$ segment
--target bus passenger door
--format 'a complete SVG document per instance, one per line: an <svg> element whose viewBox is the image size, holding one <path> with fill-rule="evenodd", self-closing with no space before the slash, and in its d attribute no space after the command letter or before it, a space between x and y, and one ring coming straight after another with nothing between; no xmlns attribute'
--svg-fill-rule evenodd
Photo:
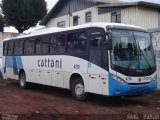
<svg viewBox="0 0 160 120"><path fill-rule="evenodd" d="M88 74L89 92L93 93L102 94L102 89L101 78L100 74L101 75L101 49L102 49L101 46L102 37L99 35L92 35L90 39L90 45L89 50L90 54L89 52L90 55L88 64Z"/></svg>

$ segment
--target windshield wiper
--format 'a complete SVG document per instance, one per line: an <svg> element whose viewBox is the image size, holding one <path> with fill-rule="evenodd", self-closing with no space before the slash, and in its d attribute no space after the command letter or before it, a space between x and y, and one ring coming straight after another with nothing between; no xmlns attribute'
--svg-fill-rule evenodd
<svg viewBox="0 0 160 120"><path fill-rule="evenodd" d="M152 69L151 65L150 65L148 60L144 54L142 50L141 52L142 54L145 59L147 64L148 64L150 70L151 69Z"/></svg>
<svg viewBox="0 0 160 120"><path fill-rule="evenodd" d="M148 60L141 49L140 50L140 46L139 43L137 43L139 50L141 56L141 53L149 67L149 69L152 69L151 65L150 65Z"/></svg>
<svg viewBox="0 0 160 120"><path fill-rule="evenodd" d="M136 56L137 58L138 55L138 54L134 56L127 68L128 69L130 69L131 66Z"/></svg>

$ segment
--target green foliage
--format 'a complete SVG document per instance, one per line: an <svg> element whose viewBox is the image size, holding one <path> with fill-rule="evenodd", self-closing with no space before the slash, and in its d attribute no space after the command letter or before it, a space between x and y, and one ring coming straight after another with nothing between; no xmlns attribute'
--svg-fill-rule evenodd
<svg viewBox="0 0 160 120"><path fill-rule="evenodd" d="M160 90L158 90L157 89L156 94L160 95Z"/></svg>
<svg viewBox="0 0 160 120"><path fill-rule="evenodd" d="M39 21L46 15L47 11L46 4L45 0L2 0L2 5L1 5L3 16L4 14L4 21L6 26L13 26L21 33L26 30L30 28L30 27L34 27L38 22Z"/></svg>
<svg viewBox="0 0 160 120"><path fill-rule="evenodd" d="M0 13L0 32L3 32L4 30L4 23L2 15Z"/></svg>

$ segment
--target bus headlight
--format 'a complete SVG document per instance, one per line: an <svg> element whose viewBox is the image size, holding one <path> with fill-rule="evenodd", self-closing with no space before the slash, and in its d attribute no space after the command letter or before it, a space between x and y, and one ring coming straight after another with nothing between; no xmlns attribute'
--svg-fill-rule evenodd
<svg viewBox="0 0 160 120"><path fill-rule="evenodd" d="M123 79L117 76L112 74L113 79L122 84L126 83L125 82Z"/></svg>
<svg viewBox="0 0 160 120"><path fill-rule="evenodd" d="M158 77L156 76L158 75L155 75L152 80L152 81L156 81Z"/></svg>

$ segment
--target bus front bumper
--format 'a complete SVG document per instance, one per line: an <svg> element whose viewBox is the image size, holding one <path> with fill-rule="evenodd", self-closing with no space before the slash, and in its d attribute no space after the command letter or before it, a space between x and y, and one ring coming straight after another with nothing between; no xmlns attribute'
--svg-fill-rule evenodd
<svg viewBox="0 0 160 120"><path fill-rule="evenodd" d="M112 77L112 75L109 75L109 96L127 96L142 95L146 94L153 93L157 90L157 82L158 81L154 80L149 83L139 84L132 84L124 83L122 84L117 81L115 81Z"/></svg>

